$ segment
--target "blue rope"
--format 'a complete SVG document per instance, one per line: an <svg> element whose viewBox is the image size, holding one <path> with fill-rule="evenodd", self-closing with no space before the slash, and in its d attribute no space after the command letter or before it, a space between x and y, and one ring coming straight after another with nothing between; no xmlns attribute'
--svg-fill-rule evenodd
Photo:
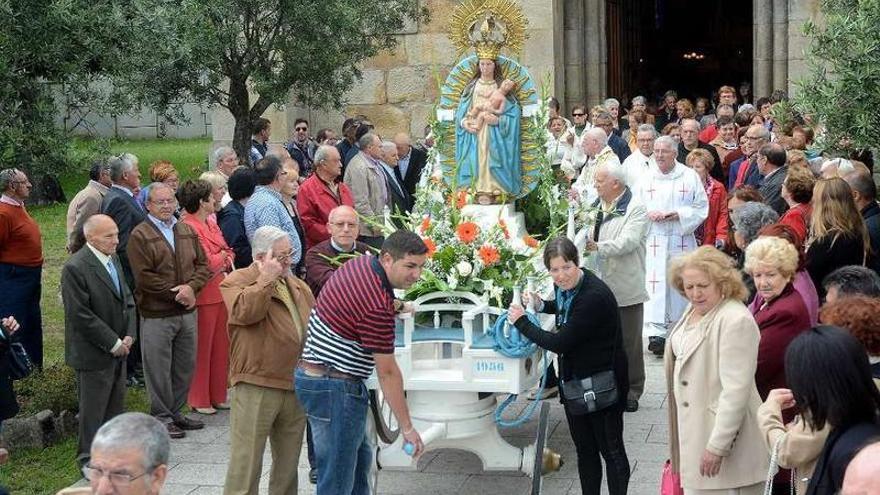
<svg viewBox="0 0 880 495"><path fill-rule="evenodd" d="M507 322L507 311L504 311L496 320L489 332L494 338L494 350L509 358L521 359L532 356L537 349L537 345L524 336L512 325ZM507 407L516 400L518 394L510 394L496 409L494 417L496 423L501 427L518 427L529 420L541 402L546 380L547 370L550 364L546 350L543 354L544 362L544 368L536 398L519 416L512 420L505 420L502 416ZM536 315L527 312L526 315L532 323L540 328L540 323ZM508 324L510 329L509 336L505 335L505 328Z"/></svg>

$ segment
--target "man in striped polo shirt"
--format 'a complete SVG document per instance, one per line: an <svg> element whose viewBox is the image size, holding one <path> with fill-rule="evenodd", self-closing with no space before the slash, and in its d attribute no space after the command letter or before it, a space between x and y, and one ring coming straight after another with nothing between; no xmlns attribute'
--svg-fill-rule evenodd
<svg viewBox="0 0 880 495"><path fill-rule="evenodd" d="M414 456L418 456L424 448L420 435L413 427L404 395L402 376L394 356L394 329L396 312L410 310L409 305L395 299L393 289L406 289L418 280L426 260L427 248L419 236L409 231L399 230L385 239L379 257L364 255L348 261L334 273L324 286L309 320L307 341L295 377L296 394L306 411L313 437L318 476L317 494L369 494L368 478L372 453L365 432L368 398L364 382L376 368L380 386L399 423L404 439L415 446Z"/></svg>

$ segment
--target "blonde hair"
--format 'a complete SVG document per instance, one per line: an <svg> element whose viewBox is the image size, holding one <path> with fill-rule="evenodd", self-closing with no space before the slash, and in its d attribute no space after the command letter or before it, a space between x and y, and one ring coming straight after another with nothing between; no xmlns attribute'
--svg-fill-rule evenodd
<svg viewBox="0 0 880 495"><path fill-rule="evenodd" d="M700 161L707 171L711 171L714 165L714 160L711 154L707 150L700 148L696 148L687 155L686 160L686 165L692 168L692 163L695 161Z"/></svg>
<svg viewBox="0 0 880 495"><path fill-rule="evenodd" d="M865 224L852 196L852 190L846 181L839 177L819 180L815 184L812 197L811 232L811 241L829 235L833 235L832 244L840 235L857 234L861 236L865 253L870 252L869 238Z"/></svg>
<svg viewBox="0 0 880 495"><path fill-rule="evenodd" d="M796 272L799 259L797 250L794 245L785 239L778 237L760 237L751 242L745 250L745 255L744 270L751 275L759 265L768 265L777 268L784 277L791 279Z"/></svg>
<svg viewBox="0 0 880 495"><path fill-rule="evenodd" d="M227 181L225 177L218 172L213 170L204 172L200 175L199 179L207 182L211 185L212 189L215 189L227 186Z"/></svg>
<svg viewBox="0 0 880 495"><path fill-rule="evenodd" d="M743 282L741 273L737 270L734 260L712 246L702 246L691 252L673 259L668 272L668 277L672 286L683 296L685 296L684 286L682 274L685 269L695 269L705 273L712 282L718 285L723 297L745 302L749 293Z"/></svg>

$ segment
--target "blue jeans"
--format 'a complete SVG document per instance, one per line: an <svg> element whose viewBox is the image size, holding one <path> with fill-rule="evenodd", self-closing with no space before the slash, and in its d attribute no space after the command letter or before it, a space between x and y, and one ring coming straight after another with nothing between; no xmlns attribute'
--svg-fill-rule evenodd
<svg viewBox="0 0 880 495"><path fill-rule="evenodd" d="M372 448L366 436L366 424L368 405L368 392L363 382L324 377L312 377L298 368L295 373L295 385L296 395L305 409L312 433L315 456L315 467L318 476L317 495L370 495L368 480L372 458Z"/></svg>

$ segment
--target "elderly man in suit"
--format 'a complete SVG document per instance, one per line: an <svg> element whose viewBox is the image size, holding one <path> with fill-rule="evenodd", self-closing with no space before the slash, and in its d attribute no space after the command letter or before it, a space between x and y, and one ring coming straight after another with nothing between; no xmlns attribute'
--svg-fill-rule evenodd
<svg viewBox="0 0 880 495"><path fill-rule="evenodd" d="M381 145L381 157L382 170L385 176L389 197L389 205L392 215L392 222L398 228L404 228L405 221L398 217L407 215L411 211L413 203L410 194L406 191L402 182L398 180L399 164L398 151L396 145L390 141L383 141Z"/></svg>
<svg viewBox="0 0 880 495"><path fill-rule="evenodd" d="M782 186L788 171L786 150L780 145L775 143L769 143L760 148L757 155L757 164L759 172L763 178L759 190L765 202L781 216L788 210L788 205L781 193Z"/></svg>
<svg viewBox="0 0 880 495"><path fill-rule="evenodd" d="M125 358L129 353L134 339L136 316L133 296L123 277L121 266L115 252L118 241L118 228L109 216L97 214L85 221L83 228L86 241L85 249L81 249L70 258L63 268L61 282L65 314L65 362L77 371L80 419L77 458L81 466L87 464L92 440L102 424L123 412L124 404L126 375Z"/></svg>
<svg viewBox="0 0 880 495"><path fill-rule="evenodd" d="M427 161L427 154L424 150L412 146L410 136L405 133L399 133L394 136L393 141L397 148L398 154L398 165L395 173L398 180L409 195L414 196L418 184Z"/></svg>
<svg viewBox="0 0 880 495"><path fill-rule="evenodd" d="M86 243L82 231L84 222L93 215L100 212L103 200L111 185L109 169L109 165L105 159L99 159L91 166L89 175L90 179L85 188L78 192L69 205L67 213L67 234L68 238L67 251L72 254L78 251Z"/></svg>
<svg viewBox="0 0 880 495"><path fill-rule="evenodd" d="M368 223L362 226L359 240L378 249L382 244L384 238L381 228L384 218L384 209L389 203L389 193L381 162L381 142L377 134L368 131L358 141L359 151L357 155L351 159L344 173L344 181L350 188L353 196L355 209Z"/></svg>

